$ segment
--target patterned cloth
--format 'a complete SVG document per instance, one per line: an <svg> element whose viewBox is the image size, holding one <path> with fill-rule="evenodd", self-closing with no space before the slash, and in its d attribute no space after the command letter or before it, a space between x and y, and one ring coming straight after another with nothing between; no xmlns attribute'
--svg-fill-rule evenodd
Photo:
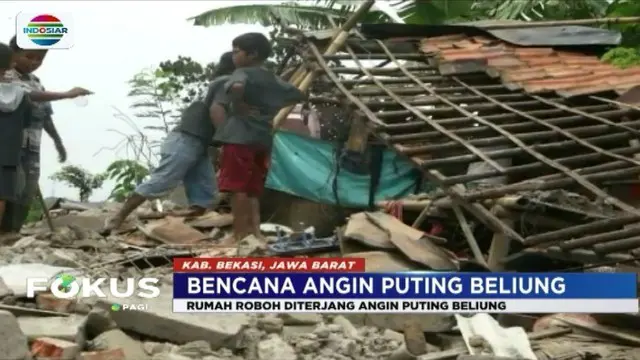
<svg viewBox="0 0 640 360"><path fill-rule="evenodd" d="M33 116L30 125L25 131L25 147L34 152L40 152L40 147L43 127L45 119L53 114L52 108L50 102L33 102ZM21 74L14 70L12 70L6 73L6 77L11 80L11 81L21 85L26 91L43 91L45 90L38 77L32 74Z"/></svg>

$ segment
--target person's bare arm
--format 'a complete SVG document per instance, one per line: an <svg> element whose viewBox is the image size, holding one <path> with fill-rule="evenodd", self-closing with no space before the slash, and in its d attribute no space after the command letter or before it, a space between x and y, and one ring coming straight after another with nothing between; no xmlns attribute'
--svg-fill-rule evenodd
<svg viewBox="0 0 640 360"><path fill-rule="evenodd" d="M67 157L66 149L62 140L59 134L51 116L46 116L43 122L43 127L44 131L48 134L54 143L55 146L58 153L59 161L64 162L66 161Z"/></svg>
<svg viewBox="0 0 640 360"><path fill-rule="evenodd" d="M226 112L224 107L221 103L215 102L210 106L209 111L210 118L215 128L217 128L222 124L224 123L225 115L226 117Z"/></svg>
<svg viewBox="0 0 640 360"><path fill-rule="evenodd" d="M32 101L37 102L46 102L62 100L66 99L70 99L78 97L92 94L92 92L82 88L77 87L65 92L57 92L33 90L29 91L29 96Z"/></svg>
<svg viewBox="0 0 640 360"><path fill-rule="evenodd" d="M212 122L215 128L217 128L223 124L226 117L226 108L230 101L229 95L225 86L227 84L223 84L215 89L214 90L213 85L210 89L214 94L213 99L209 108L209 115Z"/></svg>
<svg viewBox="0 0 640 360"><path fill-rule="evenodd" d="M61 100L71 98L67 92L61 92L39 91L31 91L29 94L31 100L35 102L45 102Z"/></svg>
<svg viewBox="0 0 640 360"><path fill-rule="evenodd" d="M247 81L247 73L242 69L237 69L231 76L227 83L226 82L225 88L229 104L233 107L234 111L235 112L240 115L247 115L251 111L245 101L244 94L245 96L245 88Z"/></svg>

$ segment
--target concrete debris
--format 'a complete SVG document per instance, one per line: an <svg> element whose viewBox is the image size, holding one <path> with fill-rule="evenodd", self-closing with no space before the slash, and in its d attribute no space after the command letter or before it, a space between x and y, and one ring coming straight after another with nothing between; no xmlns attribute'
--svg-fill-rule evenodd
<svg viewBox="0 0 640 360"><path fill-rule="evenodd" d="M17 319L11 312L0 310L0 354L2 355L2 359L11 360L22 360L26 358L29 353L27 338L21 329Z"/></svg>
<svg viewBox="0 0 640 360"><path fill-rule="evenodd" d="M0 298L4 298L10 295L12 295L14 294L11 288L9 288L2 277L0 277Z"/></svg>
<svg viewBox="0 0 640 360"><path fill-rule="evenodd" d="M264 241L260 239L253 235L250 235L240 241L237 246L238 250L237 255L241 257L260 256L265 254L266 250L266 245Z"/></svg>
<svg viewBox="0 0 640 360"><path fill-rule="evenodd" d="M91 341L91 345L88 347L92 350L110 350L121 349L127 358L144 360L149 358L143 349L142 343L132 338L119 329L114 329L106 331L99 335Z"/></svg>
<svg viewBox="0 0 640 360"><path fill-rule="evenodd" d="M194 244L207 238L207 236L190 226L184 223L184 218L168 217L166 218L154 221L148 224L144 227L140 229L144 234L151 238L167 244Z"/></svg>
<svg viewBox="0 0 640 360"><path fill-rule="evenodd" d="M257 320L257 324L258 328L268 333L274 333L279 334L283 332L284 326L284 321L280 318L273 316L264 316L266 317L261 317Z"/></svg>
<svg viewBox="0 0 640 360"><path fill-rule="evenodd" d="M505 328L501 327L497 321L488 314L477 314L469 318L459 315L455 315L456 320L461 333L466 343L470 354L475 355L495 355L499 357L527 359L530 360L537 360L529 342L526 332L522 328L518 327Z"/></svg>
<svg viewBox="0 0 640 360"><path fill-rule="evenodd" d="M261 224L262 237L250 236L235 244L219 244L216 240L228 237L232 216L223 212L213 212L191 219L175 216L168 217L158 210L180 210L179 206L165 202L160 208L152 203L144 205L127 225L106 239L95 232L117 207L107 206L99 207L60 203L56 211L56 231L52 233L44 222L29 224L23 230L24 236L11 245L0 248L0 358L14 360L28 359L31 353L38 358L86 360L391 360L509 360L514 346L520 359L553 360L585 360L599 358L627 360L639 360L637 336L606 329L590 315L558 314L532 319L525 327L505 328L487 314L464 318L446 314L360 314L328 315L307 313L263 314L180 314L171 312L172 277L171 258L176 257L211 257L266 256L266 241L294 232L289 226L272 223ZM384 213L363 212L352 215L339 234L341 254L366 259L366 272L384 272L440 270L455 271L462 267L463 261L443 248L439 238L423 233ZM161 296L156 299L130 298L127 303L145 305L144 310L113 311L112 305L123 301L112 297L76 300L57 299L51 293L37 293L35 299L25 298L27 278L40 277L51 279L62 273L100 277L158 277L162 280Z"/></svg>
<svg viewBox="0 0 640 360"><path fill-rule="evenodd" d="M322 322L322 318L319 314L309 313L282 313L276 315L284 321L284 325L296 326L303 325L315 325Z"/></svg>
<svg viewBox="0 0 640 360"><path fill-rule="evenodd" d="M4 283L12 292L16 296L25 296L27 292L26 286L28 278L46 278L51 279L61 273L73 271L73 268L54 266L44 264L30 263L32 264L27 263L23 264L15 264L0 266L0 277Z"/></svg>
<svg viewBox="0 0 640 360"><path fill-rule="evenodd" d="M76 301L73 299L61 299L56 297L49 293L41 293L36 295L36 305L38 309L51 311L63 313L72 313L76 311Z"/></svg>
<svg viewBox="0 0 640 360"><path fill-rule="evenodd" d="M92 351L82 352L78 360L128 360L125 355L122 349L113 349L115 350L97 351Z"/></svg>
<svg viewBox="0 0 640 360"><path fill-rule="evenodd" d="M84 318L81 316L73 315L66 317L50 317L44 318L32 316L20 316L18 319L19 326L22 331L30 340L45 337L61 339L71 341L75 341L78 336L79 330Z"/></svg>
<svg viewBox="0 0 640 360"><path fill-rule="evenodd" d="M152 338L165 340L180 344L201 340L205 340L209 342L212 348L217 349L223 347L233 348L244 327L248 325L249 316L244 314L212 314L205 316L198 314L191 314L173 313L172 306L172 288L160 288L161 292L160 297L153 299L147 299L139 298L128 300L135 303L143 303L147 304L146 310L112 311L111 315L113 319L121 329L134 332ZM97 305L109 311L113 303L120 303L121 299L107 297L106 299L99 299Z"/></svg>
<svg viewBox="0 0 640 360"><path fill-rule="evenodd" d="M287 343L280 337L274 334L270 334L268 338L259 342L258 347L258 360L270 360L274 359L289 360L297 360L297 356L295 351L292 346Z"/></svg>

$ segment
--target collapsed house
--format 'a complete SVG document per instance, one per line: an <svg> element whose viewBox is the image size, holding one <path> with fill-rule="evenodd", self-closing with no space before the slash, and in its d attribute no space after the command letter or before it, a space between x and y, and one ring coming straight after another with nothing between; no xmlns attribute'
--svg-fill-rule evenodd
<svg viewBox="0 0 640 360"><path fill-rule="evenodd" d="M295 49L307 61L291 82L311 85L308 108L320 120L313 129L300 111L287 119L274 142L273 165L266 185L273 191L304 198L286 206L264 198L262 204L286 207L290 214L316 211L304 221L317 227L319 213L333 219L341 227L338 232L340 254L366 258L366 271L449 270L544 270L555 266L540 260L557 259L556 269L625 264L633 271L640 232L633 188L640 175L636 153L640 153L638 93L639 68L620 70L600 62L596 55L619 40L616 33L583 27L525 28L504 32L485 26L446 26L366 25L337 42L332 31L305 34L294 40ZM268 252L281 238L269 235L269 246L252 236L234 245L214 244L233 221L231 214L214 212L190 219L148 206L137 210L134 218L107 239L98 234L114 204L94 206L53 199L46 220L27 226L20 241L0 247L0 317L8 335L0 339L0 353L21 360L27 352L38 358L80 359L193 359L250 360L293 359L468 360L522 358L543 360L640 359L638 351L637 317L620 314L555 314L538 318L522 314L478 315L468 318L446 314L350 314L343 316L289 313L259 317L249 314L175 314L170 307L172 259L178 257L274 256ZM116 299L103 298L91 303L57 299L43 292L34 300L24 298L27 277L54 276L62 271L92 277L161 277L162 297L148 301L146 310L121 311Z"/></svg>
<svg viewBox="0 0 640 360"><path fill-rule="evenodd" d="M578 265L634 264L640 247L640 217L635 190L640 172L640 106L640 67L620 69L600 61L598 56L621 40L618 32L581 26L552 26L498 25L486 24L437 26L392 24L365 24L357 31L351 31L342 45L333 37L334 31L299 34L295 48L315 77L309 89L311 103L320 108L334 107L351 123L349 137L339 162L346 171L356 172L376 161L374 147L383 146L413 168L424 193L400 198L372 196L380 207L395 205L419 213L413 227L454 227L465 243L461 244L447 236L449 250L472 256L478 264L493 270L517 267L518 259L536 254L561 261ZM378 181L394 182L394 175L378 176Z"/></svg>

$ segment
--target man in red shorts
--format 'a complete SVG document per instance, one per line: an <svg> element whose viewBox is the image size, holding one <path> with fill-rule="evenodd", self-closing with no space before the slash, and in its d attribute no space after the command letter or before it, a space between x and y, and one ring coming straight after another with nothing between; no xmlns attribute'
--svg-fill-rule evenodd
<svg viewBox="0 0 640 360"><path fill-rule="evenodd" d="M233 59L236 69L223 89L219 91L211 108L211 120L217 124L221 124L213 139L222 146L218 184L220 192L231 192L231 205L234 218L233 237L238 241L251 234L260 237L260 215L259 198L263 191L268 171L272 144L272 120L280 109L304 100L305 95L292 85L281 80L271 72L263 68L263 63L271 55L271 46L267 38L261 33L246 33L233 39Z"/></svg>

